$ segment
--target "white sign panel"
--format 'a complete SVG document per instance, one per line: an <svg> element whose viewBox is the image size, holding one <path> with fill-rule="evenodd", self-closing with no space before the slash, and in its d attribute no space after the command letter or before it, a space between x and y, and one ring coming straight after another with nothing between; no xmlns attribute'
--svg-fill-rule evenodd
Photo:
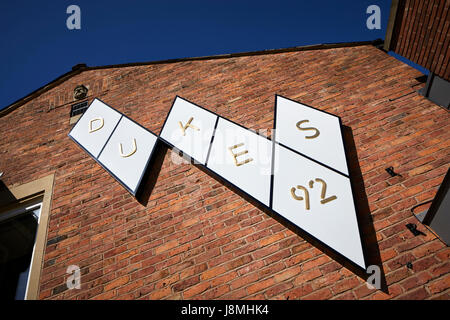
<svg viewBox="0 0 450 320"><path fill-rule="evenodd" d="M155 145L157 141L157 137L153 134L132 121L123 116L97 160L116 177L132 194L136 194L137 189L144 173Z"/></svg>
<svg viewBox="0 0 450 320"><path fill-rule="evenodd" d="M96 98L78 121L69 134L69 136L79 144L96 159L122 116L119 112L113 109Z"/></svg>
<svg viewBox="0 0 450 320"><path fill-rule="evenodd" d="M269 207L270 199L271 167L272 149L272 142L264 137L257 134L225 119L219 118L212 145L208 162L207 167L251 196Z"/></svg>
<svg viewBox="0 0 450 320"><path fill-rule="evenodd" d="M209 111L202 108L177 96L168 115L160 136L164 140L176 148L193 158L198 162L202 164L206 163L209 148L218 116Z"/></svg>
<svg viewBox="0 0 450 320"><path fill-rule="evenodd" d="M95 99L70 132L69 136L85 150L110 173L132 194L136 195L140 182L149 162L158 137L99 100Z"/></svg>
<svg viewBox="0 0 450 320"><path fill-rule="evenodd" d="M277 170L274 171L272 209L296 225L355 263L365 269L365 265L351 187L350 179L308 159L276 143L275 148L275 158Z"/></svg>
<svg viewBox="0 0 450 320"><path fill-rule="evenodd" d="M320 162L348 176L348 171L341 131L340 119L336 116L277 95L276 98L276 121L275 125L276 131L275 137L276 141L319 162Z"/></svg>

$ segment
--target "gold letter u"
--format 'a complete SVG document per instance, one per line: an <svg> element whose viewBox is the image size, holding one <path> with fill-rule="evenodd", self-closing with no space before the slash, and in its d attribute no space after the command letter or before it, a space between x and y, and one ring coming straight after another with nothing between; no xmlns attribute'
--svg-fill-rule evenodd
<svg viewBox="0 0 450 320"><path fill-rule="evenodd" d="M137 147L135 138L133 138L133 149L130 153L126 154L123 153L123 148L121 143L119 143L119 151L121 156L125 158L125 157L129 157L134 154L137 150Z"/></svg>

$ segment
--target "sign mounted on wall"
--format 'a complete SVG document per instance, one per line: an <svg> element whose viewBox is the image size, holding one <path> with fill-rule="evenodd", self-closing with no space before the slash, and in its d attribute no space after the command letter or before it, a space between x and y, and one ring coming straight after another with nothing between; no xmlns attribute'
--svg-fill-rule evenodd
<svg viewBox="0 0 450 320"><path fill-rule="evenodd" d="M176 97L163 125L160 136L155 135L96 98L68 135L76 142L131 192L135 195L158 140L190 157L199 165L210 171L268 209L286 219L334 251L342 255L361 268L366 268L341 130L341 121L339 117L280 96L276 95L274 131L272 140L182 98Z"/></svg>
<svg viewBox="0 0 450 320"><path fill-rule="evenodd" d="M280 96L276 96L275 124L276 132L275 141L327 166L340 172L348 176L348 171L343 141L341 131L341 122L339 117L289 99Z"/></svg>
<svg viewBox="0 0 450 320"><path fill-rule="evenodd" d="M227 181L228 181L266 206L270 204L272 146L272 142L266 138L258 134L228 120L220 117L212 144L210 157L206 167Z"/></svg>
<svg viewBox="0 0 450 320"><path fill-rule="evenodd" d="M140 183L149 162L157 141L157 136L101 101L97 99L95 99L70 132L68 136L86 151L104 168L126 188L131 194L136 195Z"/></svg>
<svg viewBox="0 0 450 320"><path fill-rule="evenodd" d="M351 187L350 179L278 144L275 144L275 160L279 161L278 168L274 173L272 206L273 210L311 235L364 268L365 266Z"/></svg>
<svg viewBox="0 0 450 320"><path fill-rule="evenodd" d="M198 106L180 97L176 97L174 102L161 131L160 138L170 145L183 152L200 164L206 164L208 153L210 143L213 136L218 116L209 111Z"/></svg>
<svg viewBox="0 0 450 320"><path fill-rule="evenodd" d="M274 170L272 208L276 212L331 248L365 269L365 263L349 174L341 129L341 121L339 117L289 99L277 95L275 107L274 137L275 145L274 151L277 170Z"/></svg>

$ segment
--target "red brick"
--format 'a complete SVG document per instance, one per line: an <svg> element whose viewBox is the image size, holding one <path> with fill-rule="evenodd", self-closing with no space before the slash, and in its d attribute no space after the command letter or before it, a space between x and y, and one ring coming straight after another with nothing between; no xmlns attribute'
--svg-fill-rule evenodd
<svg viewBox="0 0 450 320"><path fill-rule="evenodd" d="M434 294L442 292L450 288L450 275L446 275L444 278L440 279L429 284L427 286L431 293Z"/></svg>
<svg viewBox="0 0 450 320"><path fill-rule="evenodd" d="M263 280L251 285L247 287L247 291L249 294L253 294L261 291L269 287L275 283L273 279L274 278L268 278L270 279Z"/></svg>
<svg viewBox="0 0 450 320"><path fill-rule="evenodd" d="M335 283L341 279L342 279L342 275L338 272L332 272L334 273L325 274L322 276L313 280L312 283L314 290L317 290L321 288L330 286Z"/></svg>
<svg viewBox="0 0 450 320"><path fill-rule="evenodd" d="M408 291L420 285L422 285L426 283L432 278L430 274L427 272L424 272L417 274L412 277L410 277L404 281L400 282L402 287L405 291Z"/></svg>
<svg viewBox="0 0 450 320"><path fill-rule="evenodd" d="M222 296L230 291L229 286L227 285L223 285L221 286L215 287L205 292L202 298L209 300L216 299Z"/></svg>
<svg viewBox="0 0 450 320"><path fill-rule="evenodd" d="M376 289L367 287L367 284L365 284L360 286L353 291L354 292L357 299L360 299L365 297L373 293Z"/></svg>
<svg viewBox="0 0 450 320"><path fill-rule="evenodd" d="M107 300L111 299L115 297L117 293L113 290L114 291L109 291L93 297L94 300Z"/></svg>
<svg viewBox="0 0 450 320"><path fill-rule="evenodd" d="M289 289L293 287L294 286L290 283L286 283L288 282L284 283L281 283L271 288L265 292L265 296L266 294L267 298L271 298L277 295L281 294Z"/></svg>
<svg viewBox="0 0 450 320"><path fill-rule="evenodd" d="M198 283L199 283L200 280L198 276L194 276L194 277L189 278L181 281L173 286L173 290L176 292L182 291Z"/></svg>
<svg viewBox="0 0 450 320"><path fill-rule="evenodd" d="M344 292L348 290L352 290L358 286L361 282L355 277L351 277L353 278L348 278L338 282L332 288L332 290L334 294L338 294Z"/></svg>
<svg viewBox="0 0 450 320"><path fill-rule="evenodd" d="M267 245L271 244L284 238L284 234L280 233L277 233L277 234L270 236L259 241L261 247L263 247Z"/></svg>
<svg viewBox="0 0 450 320"><path fill-rule="evenodd" d="M386 275L386 281L388 285L398 282L406 278L411 275L412 271L411 273L408 268L401 268Z"/></svg>
<svg viewBox="0 0 450 320"><path fill-rule="evenodd" d="M158 300L164 298L168 296L172 293L172 291L170 287L167 287L157 290L151 292L148 297L151 300Z"/></svg>
<svg viewBox="0 0 450 320"><path fill-rule="evenodd" d="M308 251L306 251L291 257L288 259L287 264L289 266L296 265L311 258L315 256L313 249Z"/></svg>
<svg viewBox="0 0 450 320"><path fill-rule="evenodd" d="M239 269L238 270L239 275L242 276L259 269L263 267L265 265L263 261L254 261Z"/></svg>
<svg viewBox="0 0 450 320"><path fill-rule="evenodd" d="M279 283L291 278L299 274L301 270L301 268L299 267L293 267L275 275L274 278L275 282Z"/></svg>
<svg viewBox="0 0 450 320"><path fill-rule="evenodd" d="M333 295L329 288L324 288L324 289L317 291L305 297L304 298L304 299L309 300L322 300L331 298Z"/></svg>
<svg viewBox="0 0 450 320"><path fill-rule="evenodd" d="M129 279L129 275L116 279L105 285L104 290L107 291L111 290L112 289L116 288L120 286L122 286L127 283L128 283Z"/></svg>
<svg viewBox="0 0 450 320"><path fill-rule="evenodd" d="M353 292L349 291L350 292L346 292L340 295L334 297L331 299L342 300L355 300L355 294L354 296Z"/></svg>
<svg viewBox="0 0 450 320"><path fill-rule="evenodd" d="M300 287L298 287L284 294L284 297L288 300L295 300L299 299L312 292L313 290L311 285L309 284L308 284Z"/></svg>
<svg viewBox="0 0 450 320"><path fill-rule="evenodd" d="M418 258L421 258L442 248L442 244L438 241L433 241L433 242L425 244L412 250L413 255Z"/></svg>
<svg viewBox="0 0 450 320"><path fill-rule="evenodd" d="M231 284L231 288L234 289L240 288L249 284L249 283L253 283L257 281L259 278L258 274L256 273L252 273L247 275L237 277Z"/></svg>
<svg viewBox="0 0 450 320"><path fill-rule="evenodd" d="M294 283L297 285L303 285L304 283L314 279L323 275L319 269L313 269L307 272L303 272L298 276L295 278Z"/></svg>
<svg viewBox="0 0 450 320"><path fill-rule="evenodd" d="M166 243L161 246L157 247L155 250L155 254L157 255L163 252L171 249L177 246L178 245L178 241L177 240L173 240Z"/></svg>
<svg viewBox="0 0 450 320"><path fill-rule="evenodd" d="M450 273L450 262L447 262L440 265L434 266L429 270L431 274L435 277L438 277L445 274Z"/></svg>
<svg viewBox="0 0 450 320"><path fill-rule="evenodd" d="M399 299L404 300L421 300L425 299L428 295L428 292L424 289L426 288L421 287L421 288L414 290L399 297Z"/></svg>
<svg viewBox="0 0 450 320"><path fill-rule="evenodd" d="M237 277L237 273L233 271L228 273L212 279L211 282L211 283L213 287L218 286L225 283L229 282Z"/></svg>
<svg viewBox="0 0 450 320"><path fill-rule="evenodd" d="M275 274L284 269L285 269L285 265L281 262L279 262L277 263L268 265L268 266L259 270L258 273L259 278L264 278L268 276L271 276Z"/></svg>
<svg viewBox="0 0 450 320"><path fill-rule="evenodd" d="M183 292L183 296L185 299L189 299L196 295L200 294L205 291L212 287L210 282L202 282L196 285L195 285Z"/></svg>
<svg viewBox="0 0 450 320"><path fill-rule="evenodd" d="M324 264L325 263L330 261L330 258L326 257L327 256L323 256L307 262L302 265L302 270L305 271L309 270L309 269L318 267Z"/></svg>

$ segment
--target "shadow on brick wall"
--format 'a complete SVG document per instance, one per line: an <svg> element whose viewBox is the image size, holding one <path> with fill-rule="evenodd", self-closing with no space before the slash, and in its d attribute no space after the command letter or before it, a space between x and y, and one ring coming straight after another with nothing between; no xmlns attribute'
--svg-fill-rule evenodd
<svg viewBox="0 0 450 320"><path fill-rule="evenodd" d="M167 152L168 148L164 143L158 140L154 150L154 155L147 166L146 171L142 179L143 183L140 187L136 195L136 199L144 206L147 206L148 202L161 170L162 165Z"/></svg>
<svg viewBox="0 0 450 320"><path fill-rule="evenodd" d="M356 147L351 127L342 126L342 132L347 159L352 188L357 214L358 225L360 230L362 244L365 256L366 266L375 265L380 267L381 275L381 290L386 293L388 293L388 289L385 276L383 269L381 256L371 214L367 196L365 190L363 178L359 163ZM367 279L368 275L366 274L364 278Z"/></svg>

